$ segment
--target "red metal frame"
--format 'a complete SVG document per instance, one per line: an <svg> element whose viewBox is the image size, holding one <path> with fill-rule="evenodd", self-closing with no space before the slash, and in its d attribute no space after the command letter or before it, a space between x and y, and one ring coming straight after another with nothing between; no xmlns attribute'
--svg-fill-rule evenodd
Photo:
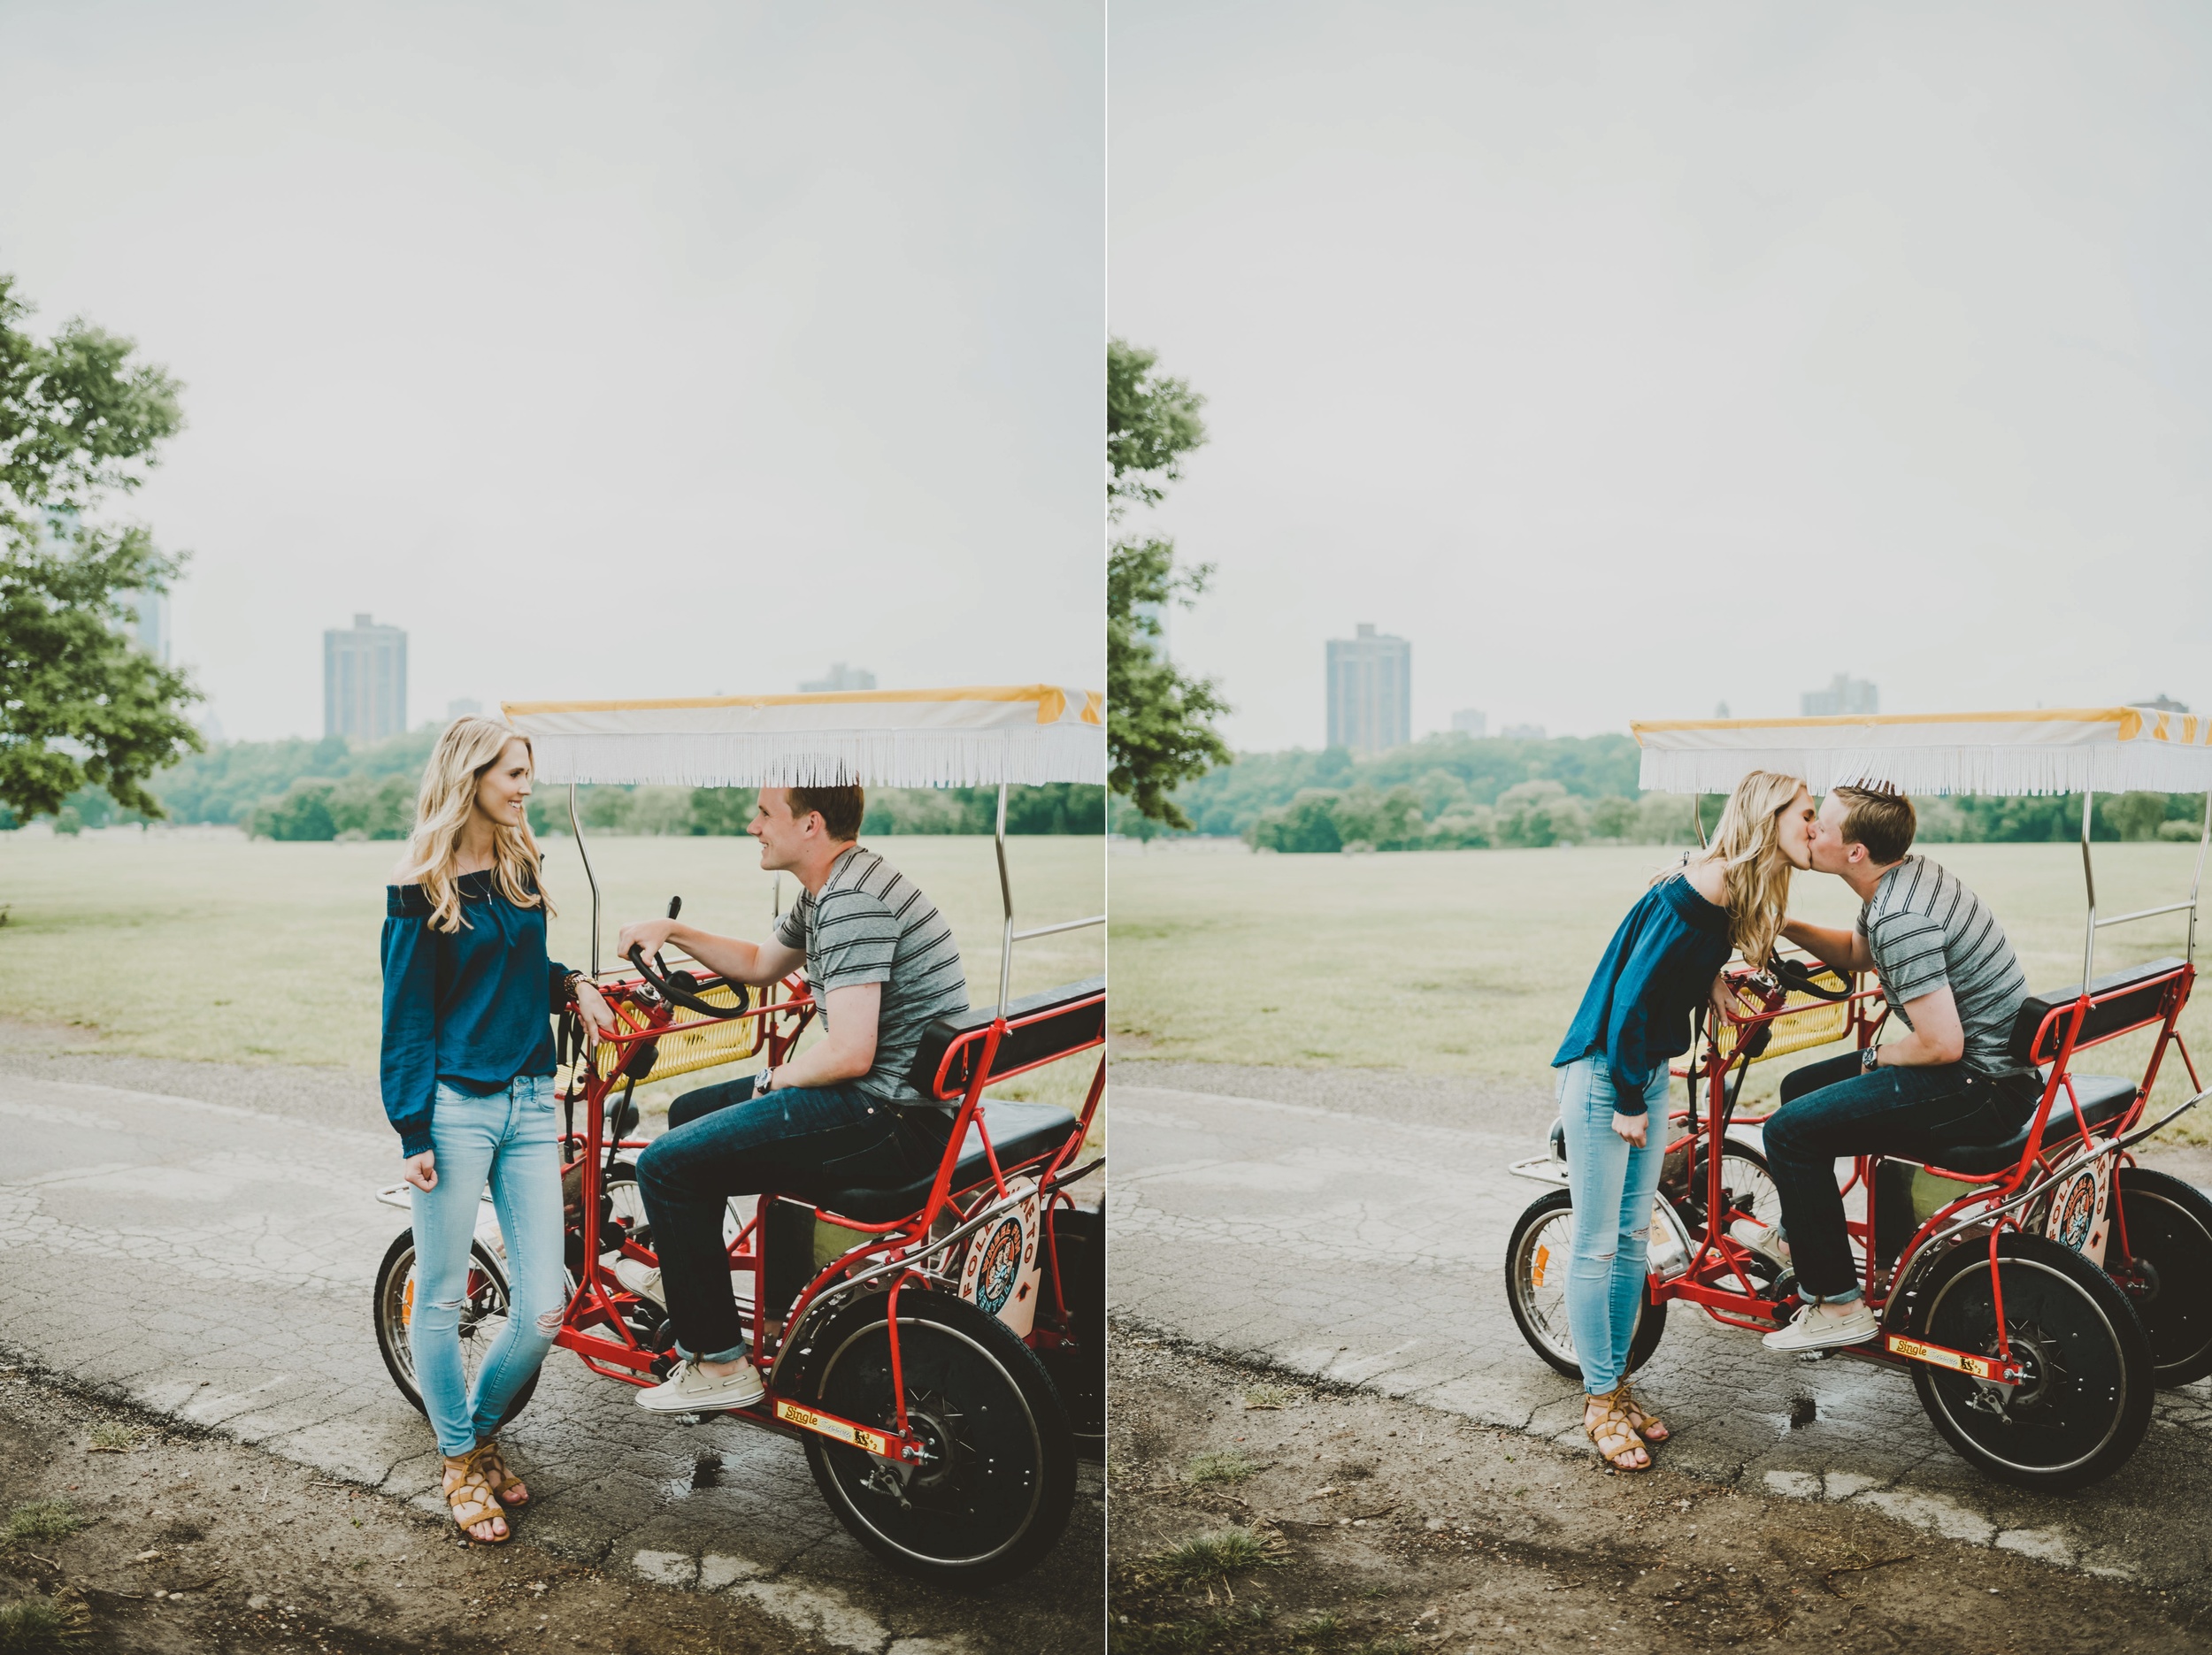
<svg viewBox="0 0 2212 1655"><path fill-rule="evenodd" d="M935 1098L959 1105L926 1201L918 1212L888 1222L864 1222L804 1202L816 1216L867 1236L816 1275L787 1312L779 1333L770 1333L765 1301L766 1234L761 1216L783 1192L768 1192L728 1247L731 1268L752 1276L751 1352L768 1390L760 1402L730 1415L787 1435L818 1434L895 1461L917 1461L925 1446L908 1429L896 1311L899 1294L911 1283L919 1291L939 1291L942 1282L918 1267L896 1272L887 1293L895 1432L831 1415L776 1391L777 1358L822 1299L860 1269L926 1256L937 1220L948 1212L963 1223L1009 1193L1008 1177L1034 1169L1045 1243L1051 1248L1052 1303L1062 1325L1068 1317L1049 1217L1056 1206L1074 1204L1062 1177L1087 1139L1103 1094L1106 1065L1102 1051L1075 1127L1056 1148L1007 1168L1001 1166L980 1108L984 1088L1104 1045L1100 1036L996 1074L993 1062L1010 1031L1105 1001L1102 988L1094 996L1010 1020L1002 1014L951 1043L935 1071ZM626 1084L629 1056L644 1041L739 1019L682 1021L637 977L618 977L596 984L624 1027L607 1042L623 1054L604 1076L588 1054L576 1063L564 1102L584 1106L583 1130L563 1137L564 1174L581 1168L581 1268L554 1344L574 1352L593 1370L641 1387L658 1383L657 1353L642 1346L621 1313L639 1301L601 1260L604 1251L657 1265L656 1255L625 1234L618 1249L603 1248L600 1217L610 1095ZM783 998L763 1000L739 1016L757 1021L762 1037L750 1048L781 1064L815 1011L802 980L793 976L779 984ZM988 1183L956 1191L952 1183L971 1126L981 1139L991 1175ZM1061 1344L1065 1334L1041 1318L1029 1340L1033 1346ZM968 1085L952 1090L948 1077L963 1056L973 1059ZM641 1147L643 1140L622 1139L618 1147Z"/></svg>
<svg viewBox="0 0 2212 1655"><path fill-rule="evenodd" d="M2195 1091L2202 1086L2177 1024L2196 975L2185 962L2162 975L2097 994L2086 991L2046 1015L2031 1051L2062 1027L2062 1035L2019 1162L1998 1173L1968 1175L1930 1165L1930 1172L1971 1186L1918 1227L1884 1279L1876 1235L1880 1192L1873 1174L1881 1156L1858 1156L1845 1191L1863 1184L1868 1193L1866 1219L1847 1223L1847 1232L1863 1248L1865 1301L1881 1315L1919 1264L1930 1239L1986 1213L1999 1351L1995 1358L1932 1345L1887 1328L1880 1343L1850 1347L1842 1353L1900 1367L1917 1360L1999 1383L2018 1383L2021 1370L2012 1359L1995 1260L2002 1235L2023 1228L2018 1213L1997 1211L2036 1177L2055 1172L2065 1161L2122 1137L2139 1123L2170 1046L2177 1050ZM1726 1233L1732 1221L1746 1215L1723 1203L1722 1168L1728 1125L1756 1125L1770 1116L1728 1115L1727 1082L1736 1061L1717 1061L1717 1040L1711 1038L1678 1073L1701 1081L1707 1107L1696 1119L1691 1107L1670 1111L1669 1122L1686 1129L1667 1146L1704 1168L1704 1221L1687 1269L1671 1279L1649 1278L1652 1300L1694 1303L1721 1322L1761 1331L1778 1325L1786 1306L1761 1295L1746 1268L1749 1250ZM2154 1025L2160 1032L2135 1097L2118 1117L2092 1130L2082 1118L2070 1067L2076 1054ZM1737 1051L1754 1029L1804 1008L1741 969L1732 972L1727 1022L1737 1031ZM2079 1038L2084 1020L2093 1007L2151 986L2162 987L2155 1014L2085 1040ZM1851 978L1846 1031L1861 1050L1872 1041L1887 1014L1873 972ZM2107 1271L2124 1283L2128 1278L2124 1205L2116 1175L2108 1195L2120 1265ZM2062 1086L2075 1104L2075 1130L2048 1145L2043 1137ZM1748 987L1760 993L1759 1009L1745 1010L1740 994ZM2124 1164L2133 1156L2109 1150ZM1686 1231L1692 1214L1681 1212Z"/></svg>

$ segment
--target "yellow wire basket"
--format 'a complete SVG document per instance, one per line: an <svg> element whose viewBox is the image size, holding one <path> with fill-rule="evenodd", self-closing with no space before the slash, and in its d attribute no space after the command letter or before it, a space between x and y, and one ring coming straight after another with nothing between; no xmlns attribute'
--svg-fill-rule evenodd
<svg viewBox="0 0 2212 1655"><path fill-rule="evenodd" d="M1786 1009L1771 1021L1770 1044L1753 1062L1765 1061L1840 1039L1848 1032L1850 1008L1848 1001L1829 1001L1809 994L1792 993L1786 1001ZM1718 1031L1717 1047L1722 1063L1731 1062L1738 1051L1745 1029L1735 1024L1725 1024Z"/></svg>
<svg viewBox="0 0 2212 1655"><path fill-rule="evenodd" d="M771 1014L718 1022L700 1022L695 1015L678 1007L673 1030L657 1036L657 1054L649 1071L636 1077L643 1084L746 1059L760 1053L766 1044L766 1025ZM597 1046L593 1061L599 1076L611 1076L628 1047L603 1042ZM702 991L698 997L712 1006L735 1007L736 992L726 984Z"/></svg>

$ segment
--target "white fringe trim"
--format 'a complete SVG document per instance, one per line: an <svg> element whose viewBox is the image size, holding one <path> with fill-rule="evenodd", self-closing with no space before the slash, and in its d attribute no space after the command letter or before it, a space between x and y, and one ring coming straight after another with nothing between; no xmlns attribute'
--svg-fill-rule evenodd
<svg viewBox="0 0 2212 1655"><path fill-rule="evenodd" d="M536 779L546 784L651 784L711 787L862 785L905 787L972 786L1067 782L1104 785L1107 769L1104 729L1070 723L1010 730L749 733L713 732L634 735L539 735L532 738Z"/></svg>
<svg viewBox="0 0 2212 1655"><path fill-rule="evenodd" d="M1845 784L1878 785L1913 795L1972 793L2009 795L2139 791L2194 793L2212 788L2212 750L2147 742L2061 748L1970 746L1911 747L1808 747L1673 751L1646 747L1641 755L1640 785L1647 792L1727 793L1749 770L1764 770L1801 776L1816 793Z"/></svg>

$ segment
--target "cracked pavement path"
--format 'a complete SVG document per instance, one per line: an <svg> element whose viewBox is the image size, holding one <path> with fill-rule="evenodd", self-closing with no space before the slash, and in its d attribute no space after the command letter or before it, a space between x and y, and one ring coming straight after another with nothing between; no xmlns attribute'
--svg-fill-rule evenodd
<svg viewBox="0 0 2212 1655"><path fill-rule="evenodd" d="M428 1509L440 1509L432 1439L384 1371L372 1333L369 1291L377 1264L406 1216L373 1196L396 1175L396 1141L384 1125L371 1079L343 1071L254 1069L31 1053L12 1044L0 1060L0 1345L41 1367ZM1103 1481L1095 1464L1081 1461L1076 1512L1058 1547L1028 1576L976 1597L946 1592L892 1574L851 1541L820 1498L798 1444L728 1421L689 1426L635 1408L626 1390L555 1351L531 1404L503 1438L534 1488L526 1538L553 1552L674 1585L740 1595L833 1646L865 1654L1095 1649L1102 1645Z"/></svg>
<svg viewBox="0 0 2212 1655"><path fill-rule="evenodd" d="M1303 1071L1118 1061L1111 1083L1116 1168L1108 1197L1115 1315L1236 1358L1379 1392L1579 1447L1579 1387L1548 1369L1525 1345L1504 1299L1503 1258L1510 1224L1542 1187L1509 1175L1506 1164L1540 1153L1555 1107L1538 1088L1379 1071ZM2212 1528L2212 1380L2160 1394L2148 1437L2126 1467L2098 1487L2066 1497L2034 1496L1983 1479L1941 1441L1903 1376L1846 1359L1808 1360L1765 1353L1753 1337L1678 1306L1642 1380L1676 1436L1666 1454L1672 1469L1808 1500L1856 1500L1934 1532L2166 1590L2212 1596L2202 1536Z"/></svg>

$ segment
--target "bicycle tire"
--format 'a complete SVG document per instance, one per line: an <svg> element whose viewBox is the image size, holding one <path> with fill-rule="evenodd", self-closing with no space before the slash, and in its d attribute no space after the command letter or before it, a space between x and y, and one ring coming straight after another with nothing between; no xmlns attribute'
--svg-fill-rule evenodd
<svg viewBox="0 0 2212 1655"><path fill-rule="evenodd" d="M1918 1362L1909 1364L1923 1408L1952 1448L1985 1474L2016 1487L2048 1491L2078 1490L2107 1477L2130 1458L2147 1429L2154 1392L2149 1343L2128 1297L2108 1276L2070 1248L2046 1237L2012 1232L1997 1243L1997 1264L2011 1347L2030 1375L2008 1399L1967 1375ZM1995 1354L1997 1346L1987 1241L1985 1237L1955 1245L1912 1285L1906 1307L1909 1332L1929 1342L1977 1353Z"/></svg>
<svg viewBox="0 0 2212 1655"><path fill-rule="evenodd" d="M1571 1252L1571 1194L1567 1189L1547 1191L1529 1206L1517 1219L1509 1241L1505 1269L1508 1302L1524 1338L1540 1358L1563 1375L1580 1381L1584 1372L1574 1354L1564 1308L1565 1272ZM1639 1371L1655 1351L1664 1332L1667 1305L1651 1300L1647 1289L1632 1338L1626 1368L1628 1375Z"/></svg>
<svg viewBox="0 0 2212 1655"><path fill-rule="evenodd" d="M2108 1267L2123 1228L2132 1259L2113 1272L2133 1304L2151 1347L2154 1382L2160 1387L2179 1386L2212 1374L2212 1199L2191 1184L2150 1168L2126 1166L2118 1172L2121 1222L2108 1246Z"/></svg>
<svg viewBox="0 0 2212 1655"><path fill-rule="evenodd" d="M864 1548L904 1573L956 1588L978 1589L1019 1575L1035 1565L1061 1536L1072 1507L1076 1455L1067 1416L1048 1372L1020 1338L996 1318L952 1294L909 1289L898 1298L900 1350L910 1422L940 1457L935 1468L911 1471L811 1432L803 1437L810 1468L830 1508ZM847 1419L881 1428L892 1426L886 1294L848 1306L810 1338L798 1388L802 1400Z"/></svg>
<svg viewBox="0 0 2212 1655"><path fill-rule="evenodd" d="M426 1417L426 1408L415 1379L411 1349L407 1334L407 1312L411 1304L411 1278L414 1264L414 1237L411 1229L396 1237L379 1266L373 1297L373 1318L378 1347L391 1378L409 1404ZM481 1240L472 1242L469 1309L463 1316L464 1373L472 1383L483 1351L496 1336L496 1329L486 1326L495 1317L503 1322L511 1299L503 1265ZM538 1383L539 1372L533 1372L512 1397L498 1425L503 1429L527 1406Z"/></svg>

